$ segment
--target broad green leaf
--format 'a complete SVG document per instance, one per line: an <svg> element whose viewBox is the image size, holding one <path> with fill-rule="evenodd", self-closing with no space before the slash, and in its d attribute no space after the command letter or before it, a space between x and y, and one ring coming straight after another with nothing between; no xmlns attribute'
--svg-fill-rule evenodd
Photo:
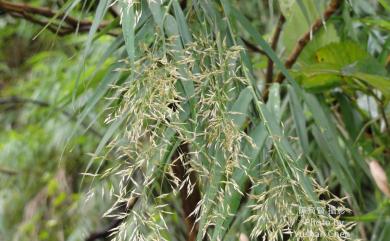
<svg viewBox="0 0 390 241"><path fill-rule="evenodd" d="M378 1L383 7L384 9L385 7L386 11L390 13L390 2L387 0L378 0Z"/></svg>
<svg viewBox="0 0 390 241"><path fill-rule="evenodd" d="M348 41L347 42L331 43L317 50L315 56L318 63L323 63L334 64L340 68L342 68L346 66L369 57L368 53L358 44L356 42Z"/></svg>
<svg viewBox="0 0 390 241"><path fill-rule="evenodd" d="M318 62L302 66L296 73L300 78L300 83L305 89L316 92L325 91L337 86L346 85L354 86L354 84L351 80L351 77L358 78L362 80L367 76L366 82L379 89L384 89L385 93L388 91L386 85L387 82L385 77L373 75L376 74L385 75L385 71L378 61L372 57L362 48L356 42L346 41L348 42L332 43L327 45L317 50L315 54L315 61Z"/></svg>
<svg viewBox="0 0 390 241"><path fill-rule="evenodd" d="M328 23L326 27L326 29L322 28L316 32L316 33L313 37L313 38L305 47L298 58L297 63L298 64L308 64L317 63L316 55L316 51L321 48L327 45L333 43L341 41L334 25L335 24L329 23Z"/></svg>
<svg viewBox="0 0 390 241"><path fill-rule="evenodd" d="M368 74L359 72L352 74L352 77L356 78L363 81L379 90L386 96L389 98L390 96L390 78L377 75Z"/></svg>
<svg viewBox="0 0 390 241"><path fill-rule="evenodd" d="M307 76L302 77L301 84L302 87L312 92L319 92L319 93L330 89L341 85L342 82L340 76L334 74L322 73L324 74L319 74Z"/></svg>

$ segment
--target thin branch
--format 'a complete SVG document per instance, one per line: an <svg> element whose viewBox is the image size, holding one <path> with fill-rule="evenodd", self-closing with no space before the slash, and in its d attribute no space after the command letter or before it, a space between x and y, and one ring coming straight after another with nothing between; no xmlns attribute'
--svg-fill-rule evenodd
<svg viewBox="0 0 390 241"><path fill-rule="evenodd" d="M0 99L0 105L3 105L12 104L10 105L30 103L41 106L42 107L47 107L50 105L46 102L41 101L37 100L24 98L17 97L15 96L11 96L13 97Z"/></svg>
<svg viewBox="0 0 390 241"><path fill-rule="evenodd" d="M121 223L125 221L125 220L124 216L123 218L116 219L112 221L110 225L109 225L105 228L99 231L92 232L85 240L86 241L92 241L100 239L107 239L116 232L117 228L119 227ZM137 203L138 199L137 197L132 199L131 200L126 206L125 210L125 214L126 213L133 209L134 205Z"/></svg>
<svg viewBox="0 0 390 241"><path fill-rule="evenodd" d="M79 20L73 17L67 15L63 13L55 12L48 8L42 7L34 7L27 4L15 3L13 3L5 1L0 1L0 9L2 9L6 11L7 12L11 12L18 13L22 15L25 13L31 14L38 15L50 18L54 17L58 19L64 19L64 21L70 25L80 26L85 25L91 25L91 22L87 20Z"/></svg>
<svg viewBox="0 0 390 241"><path fill-rule="evenodd" d="M50 104L47 102L31 99L25 98L21 98L16 96L12 96L14 97L0 99L0 105L11 105L26 104L30 103L31 104L37 105L41 107L50 107ZM93 128L88 124L82 121L81 125L89 131L98 137L102 139L103 135ZM68 111L57 108L55 109L61 112L61 113L67 117L72 120L77 121L76 117L69 112Z"/></svg>
<svg viewBox="0 0 390 241"><path fill-rule="evenodd" d="M42 7L34 7L27 4L15 3L0 0L0 10L4 11L12 16L25 19L31 22L48 28L48 30L61 36L67 35L76 32L88 32L92 25L92 21L86 20L80 20L68 15L67 14L53 11L51 9ZM106 22L101 22L98 27L98 30L102 30L110 23ZM63 19L64 24L59 24L51 22L51 17L61 21L61 23ZM45 20L37 18L39 17L49 18ZM113 35L117 35L114 33L109 32L108 34Z"/></svg>
<svg viewBox="0 0 390 241"><path fill-rule="evenodd" d="M18 13L11 12L10 15L17 18L21 18L29 21L32 23L34 23L44 27L47 26L47 29L52 32L55 33L56 33L60 36L63 36L62 31L59 26L53 23L49 25L47 21L40 20L29 14L24 14L22 15ZM62 29L68 29L67 27L63 26Z"/></svg>
<svg viewBox="0 0 390 241"><path fill-rule="evenodd" d="M18 171L16 171L6 168L0 166L0 173L4 174L11 175L11 176L19 174L16 172Z"/></svg>
<svg viewBox="0 0 390 241"><path fill-rule="evenodd" d="M285 63L285 68L289 69L294 65L302 51L307 44L310 40L312 35L315 33L323 26L324 22L328 20L339 8L341 4L341 0L331 0L330 4L328 6L323 14L323 17L318 18L312 25L310 28L310 30L305 33L304 34L298 41L294 49L287 59ZM275 82L280 83L284 80L285 76L281 73L280 72L275 81Z"/></svg>
<svg viewBox="0 0 390 241"><path fill-rule="evenodd" d="M117 6L113 5L111 6L110 6L108 10L109 10L110 14L115 18L121 17L120 16L120 11L115 7Z"/></svg>
<svg viewBox="0 0 390 241"><path fill-rule="evenodd" d="M265 52L258 47L247 40L243 38L241 38L241 39L245 45L248 49L254 52L257 52L263 55L268 55Z"/></svg>
<svg viewBox="0 0 390 241"><path fill-rule="evenodd" d="M271 42L271 48L274 50L276 50L279 39L282 29L283 26L285 22L285 17L281 14L278 20L278 22L273 36ZM271 58L268 58L268 62L266 76L266 84L270 84L272 82L273 76L273 68L274 64Z"/></svg>
<svg viewBox="0 0 390 241"><path fill-rule="evenodd" d="M186 188L180 188L180 195L182 203L182 207L184 216L184 220L187 228L187 241L195 241L198 231L198 226L196 222L196 218L193 213L201 199L201 195L196 176L194 172L189 171L190 169L189 164L185 161L188 161L189 155L189 145L186 143L182 143L177 149L172 157L172 168L175 175L181 182L185 181L188 175L190 182L194 186L193 190L189 195Z"/></svg>
<svg viewBox="0 0 390 241"><path fill-rule="evenodd" d="M123 219L115 219L117 220L113 220L109 226L101 230L93 232L84 240L86 241L93 241L99 239L106 239L115 232L115 230L123 221Z"/></svg>
<svg viewBox="0 0 390 241"><path fill-rule="evenodd" d="M180 3L180 7L184 10L187 6L187 0L181 0Z"/></svg>

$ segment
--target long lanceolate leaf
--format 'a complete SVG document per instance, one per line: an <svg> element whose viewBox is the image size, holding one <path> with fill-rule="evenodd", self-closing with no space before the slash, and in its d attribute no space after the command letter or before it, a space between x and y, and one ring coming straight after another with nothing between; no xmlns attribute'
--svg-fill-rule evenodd
<svg viewBox="0 0 390 241"><path fill-rule="evenodd" d="M137 23L136 20L134 10L134 4L130 4L129 5L127 1L120 1L121 5L122 15L122 27L125 43L126 49L129 57L130 63L132 70L131 72L133 76L134 74L134 69L133 71L134 66L135 54L135 28Z"/></svg>
<svg viewBox="0 0 390 241"><path fill-rule="evenodd" d="M181 38L184 44L186 44L192 42L192 37L188 27L186 19L182 10L178 2L178 0L173 0L173 3L172 3L174 11L178 25L179 30Z"/></svg>
<svg viewBox="0 0 390 241"><path fill-rule="evenodd" d="M303 109L301 106L301 103L299 99L293 89L289 85L289 93L291 110L295 123L297 134L298 134L302 149L304 153L309 153L309 143L306 126L306 121Z"/></svg>
<svg viewBox="0 0 390 241"><path fill-rule="evenodd" d="M323 152L325 156L329 161L330 165L334 166L333 170L337 173L340 180L345 186L347 192L353 195L353 187L356 186L355 180L347 164L348 162L341 150L338 144L338 140L334 128L330 123L326 114L321 110L323 109L320 105L317 99L312 95L306 95L307 104L311 110L317 110L313 117L317 123L317 127L314 132L316 137Z"/></svg>
<svg viewBox="0 0 390 241"><path fill-rule="evenodd" d="M95 17L92 23L85 46L85 49L81 59L80 70L78 76L75 81L75 86L72 98L74 101L76 94L76 92L79 86L80 77L82 72L83 70L84 72L84 67L87 56L90 54L91 46L93 39L94 36L98 29L99 25L103 20L103 18L108 9L109 5L112 2L109 0L102 0L101 2L100 0L96 11Z"/></svg>

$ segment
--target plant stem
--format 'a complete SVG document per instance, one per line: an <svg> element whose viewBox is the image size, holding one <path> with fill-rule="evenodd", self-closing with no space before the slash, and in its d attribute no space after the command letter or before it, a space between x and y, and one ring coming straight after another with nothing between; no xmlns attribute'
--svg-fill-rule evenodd
<svg viewBox="0 0 390 241"><path fill-rule="evenodd" d="M271 48L274 50L276 50L278 42L282 29L283 26L285 22L285 17L281 14L278 20L278 22L271 41ZM274 64L271 58L268 58L268 62L266 76L266 85L271 83L273 78L273 68Z"/></svg>

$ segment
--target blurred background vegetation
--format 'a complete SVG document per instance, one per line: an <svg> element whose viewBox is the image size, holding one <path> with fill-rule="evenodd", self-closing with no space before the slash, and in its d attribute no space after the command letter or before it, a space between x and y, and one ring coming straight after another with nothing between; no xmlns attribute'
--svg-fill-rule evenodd
<svg viewBox="0 0 390 241"><path fill-rule="evenodd" d="M390 239L390 194L386 177L390 172L390 131L389 127L390 67L390 2L386 0L318 1L307 0L187 1L32 0L28 1L0 1L0 240L109 240L111 234L119 240L205 240L203 233L210 240L262 240L268 233L267 240L301 240L283 231L291 220L284 221L282 200L293 205L326 205L318 200L339 205L339 198L345 198L343 205L352 211L339 219L357 223L350 230L352 240L386 241ZM193 96L187 95L186 81L177 84L175 78L194 79L195 104L191 104ZM290 66L286 65L290 75L284 80L285 72L279 72L301 43L302 48ZM181 170L163 162L176 162L175 157L181 161L191 159ZM316 199L309 198L307 185L315 187ZM166 140L167 130L174 130L176 137ZM276 129L286 139L274 141ZM192 212L200 220L187 220L186 216ZM260 149L249 150L256 141L262 144ZM322 193L320 187L325 187L335 196ZM299 220L293 219L295 231L300 229ZM251 133L261 136L265 132L264 143ZM242 156L255 164L246 166ZM235 113L243 113L246 118L234 117ZM299 164L289 163L293 155L296 159ZM183 143L189 143L191 151L187 151ZM333 3L337 3L334 9L326 15ZM280 26L280 38L274 36ZM183 74L182 67L192 73ZM281 190L279 196L271 190ZM191 117L183 119L182 112ZM178 45L174 35L180 36ZM327 236L320 240L334 240ZM264 212L275 218L265 217Z"/></svg>
<svg viewBox="0 0 390 241"><path fill-rule="evenodd" d="M108 58L101 63L101 56L113 38L104 36L94 43L93 48L94 55L89 58L81 79L90 79L89 86L75 104L70 104L70 97L75 87L75 81L80 71L80 51L83 47L86 38L83 34L60 37L48 31L41 32L42 26L11 16L3 11L0 20L1 29L0 34L0 97L1 118L0 145L0 176L1 182L0 240L83 240L90 230L104 224L99 218L111 203L103 197L93 198L87 204L83 203L88 197L90 190L88 180L81 184L82 173L90 159L89 153L93 151L100 139L101 123L97 122L87 131L89 123L77 127L77 109L83 105L92 91L114 60ZM57 10L61 7L61 1L28 1L32 6L45 7ZM107 184L95 182L97 188ZM93 119L97 112L87 118Z"/></svg>

